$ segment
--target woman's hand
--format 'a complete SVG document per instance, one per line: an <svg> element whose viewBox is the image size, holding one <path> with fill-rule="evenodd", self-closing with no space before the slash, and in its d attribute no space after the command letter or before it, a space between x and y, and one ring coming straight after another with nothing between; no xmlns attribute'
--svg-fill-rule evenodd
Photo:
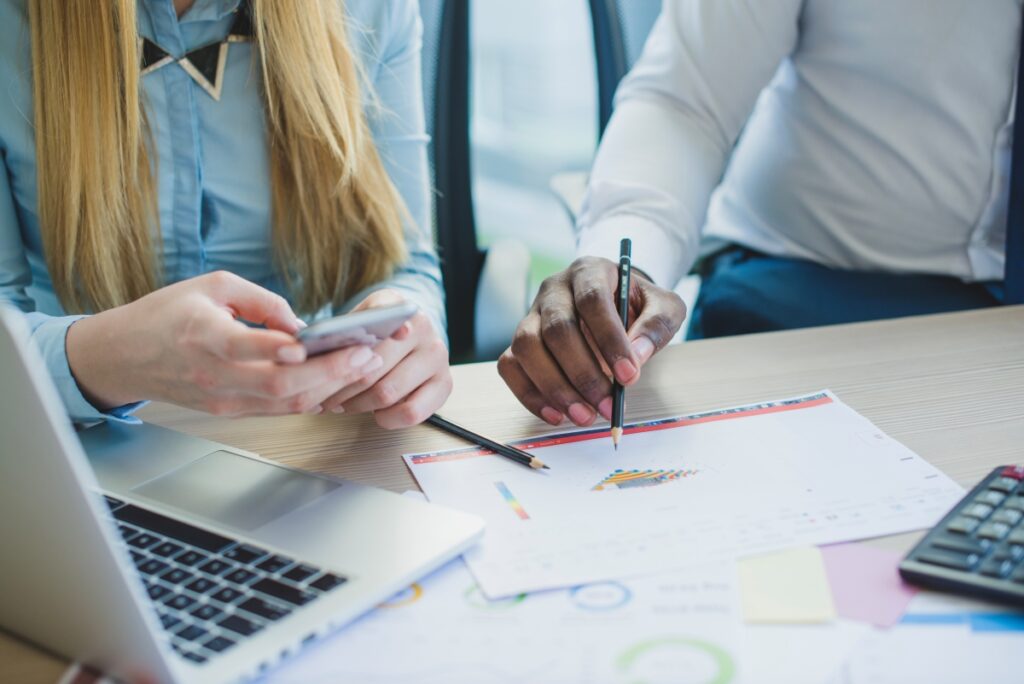
<svg viewBox="0 0 1024 684"><path fill-rule="evenodd" d="M355 413L372 411L379 426L389 429L401 428L421 423L443 404L451 392L452 382L448 361L448 349L424 313L419 312L403 325L402 329L389 339L378 344L374 349L383 362L364 378L340 391L323 403L324 411ZM380 290L371 294L357 306L355 310L398 304L405 299L393 290Z"/></svg>
<svg viewBox="0 0 1024 684"><path fill-rule="evenodd" d="M132 303L80 320L70 327L66 340L68 363L83 393L97 408L106 409L146 399L163 401L215 414L230 416L320 412L323 401L362 378L365 371L381 364L381 358L366 346L353 347L307 359L304 347L292 335L302 326L284 298L230 273L216 272L164 287ZM250 327L239 319L267 326L263 329Z"/></svg>

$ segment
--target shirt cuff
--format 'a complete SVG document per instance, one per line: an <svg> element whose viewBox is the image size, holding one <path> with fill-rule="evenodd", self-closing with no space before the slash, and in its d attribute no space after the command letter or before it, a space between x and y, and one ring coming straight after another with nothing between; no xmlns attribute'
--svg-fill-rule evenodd
<svg viewBox="0 0 1024 684"><path fill-rule="evenodd" d="M118 407L105 411L99 410L84 397L69 367L66 350L66 338L68 329L84 316L47 317L40 323L30 320L37 315L29 314L30 321L33 325L32 340L37 346L62 399L71 420L77 423L91 423L105 421L128 424L138 424L142 422L132 414L147 402L139 402Z"/></svg>
<svg viewBox="0 0 1024 684"><path fill-rule="evenodd" d="M621 239L628 238L632 241L631 264L652 278L655 284L667 289L673 289L685 274L689 260L679 239L648 219L629 215L617 215L602 219L593 225L582 229L578 235L577 255L603 257L618 263Z"/></svg>

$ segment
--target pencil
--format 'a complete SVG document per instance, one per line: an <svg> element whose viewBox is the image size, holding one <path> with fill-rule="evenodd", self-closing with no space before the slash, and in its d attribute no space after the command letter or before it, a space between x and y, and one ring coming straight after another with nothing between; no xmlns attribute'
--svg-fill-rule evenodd
<svg viewBox="0 0 1024 684"><path fill-rule="evenodd" d="M426 422L448 433L470 442L486 448L508 459L535 469L549 469L549 466L530 454L514 447L496 442L451 422L436 413L427 418Z"/></svg>
<svg viewBox="0 0 1024 684"><path fill-rule="evenodd" d="M623 238L620 244L619 272L618 285L618 304L620 316L624 329L628 331L629 298L631 270L631 239ZM611 424L611 436L613 444L616 451L623 433L625 388L615 379L613 385L613 412Z"/></svg>

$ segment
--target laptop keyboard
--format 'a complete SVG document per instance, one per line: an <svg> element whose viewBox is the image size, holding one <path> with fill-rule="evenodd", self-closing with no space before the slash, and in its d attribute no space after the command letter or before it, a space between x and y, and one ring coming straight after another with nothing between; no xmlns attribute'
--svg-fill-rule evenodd
<svg viewBox="0 0 1024 684"><path fill-rule="evenodd" d="M190 661L200 664L232 648L236 644L345 583L346 578L268 551L105 496L122 537L153 601L174 650Z"/></svg>

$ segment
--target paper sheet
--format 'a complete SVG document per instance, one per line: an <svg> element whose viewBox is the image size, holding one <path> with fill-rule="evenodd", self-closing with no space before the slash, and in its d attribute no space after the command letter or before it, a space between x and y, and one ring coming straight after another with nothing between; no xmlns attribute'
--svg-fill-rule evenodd
<svg viewBox="0 0 1024 684"><path fill-rule="evenodd" d="M902 557L901 553L862 544L840 544L822 547L821 551L837 612L840 617L866 622L882 628L890 627L899 621L910 601L917 592L916 588L903 582L898 573L898 565Z"/></svg>
<svg viewBox="0 0 1024 684"><path fill-rule="evenodd" d="M493 598L661 571L778 549L844 541L929 527L963 495L961 487L826 391L812 395L629 426L617 452L612 450L607 430L580 431L521 443L552 467L550 471L536 472L479 449L405 456L411 471L431 501L482 515L489 525L484 540L465 555L470 568L487 595Z"/></svg>
<svg viewBox="0 0 1024 684"><path fill-rule="evenodd" d="M779 625L771 624L745 625L743 629L744 672L748 673L750 682L758 684L849 684L840 680L833 679L862 642L873 634L875 628L863 623L838 619L830 623L799 625Z"/></svg>
<svg viewBox="0 0 1024 684"><path fill-rule="evenodd" d="M516 596L495 602L485 599L463 563L458 559L319 645L313 645L298 658L267 675L265 682L324 684L355 682L362 684L491 684L528 682L532 684L723 683L739 682L741 657L737 650L738 617L735 599L734 567L730 564L624 582L607 582L561 591Z"/></svg>
<svg viewBox="0 0 1024 684"><path fill-rule="evenodd" d="M815 546L780 551L741 559L738 564L738 575L740 598L744 620L748 623L821 623L828 622L835 618L835 611L821 553Z"/></svg>
<svg viewBox="0 0 1024 684"><path fill-rule="evenodd" d="M1012 612L1003 607L930 592L921 592L911 600L907 613L895 627L887 631L877 630L855 650L835 681L846 684L962 684L969 681L990 684L1008 684L1024 681L1019 655L1024 651L1024 614Z"/></svg>

